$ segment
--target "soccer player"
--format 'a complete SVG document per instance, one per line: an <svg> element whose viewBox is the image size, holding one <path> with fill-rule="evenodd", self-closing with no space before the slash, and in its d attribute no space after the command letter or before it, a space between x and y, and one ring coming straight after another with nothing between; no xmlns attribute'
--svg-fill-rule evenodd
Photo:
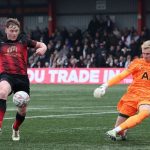
<svg viewBox="0 0 150 150"><path fill-rule="evenodd" d="M5 36L0 38L0 130L2 133L2 124L6 110L6 101L9 95L18 91L25 91L29 96L30 94L30 88L29 81L27 73L27 55L28 47L34 48L36 49L35 53L38 55L42 55L46 52L47 48L45 44L41 42L36 41L29 39L24 35L20 35L20 22L16 19L12 18L8 18L6 21L5 32ZM25 119L26 114L27 106L21 106L23 107L18 107L16 115L16 118L12 126L12 140L14 141L18 141L20 140L19 129L20 125L22 124Z"/></svg>
<svg viewBox="0 0 150 150"><path fill-rule="evenodd" d="M123 138L121 139L125 139L125 134L127 130L128 129L132 128L141 123L142 121L150 116L150 40L144 42L141 46L142 52L142 58L138 58L133 60L129 66L122 72L111 79L106 83L102 85L94 90L94 97L99 98L103 95L105 94L107 88L118 83L125 78L130 75L132 75L133 79L133 81L129 86L126 93L124 94L118 104L117 108L119 112L119 113L118 117L116 121L115 128L111 130L106 132L106 135L113 140L117 140L119 134Z"/></svg>

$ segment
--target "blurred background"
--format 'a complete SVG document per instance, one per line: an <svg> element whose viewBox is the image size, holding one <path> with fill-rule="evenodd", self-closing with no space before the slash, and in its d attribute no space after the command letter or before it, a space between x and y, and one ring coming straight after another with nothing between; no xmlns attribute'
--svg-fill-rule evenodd
<svg viewBox="0 0 150 150"><path fill-rule="evenodd" d="M146 0L87 0L49 0L0 0L0 29L2 30L5 24L5 20L9 17L18 18L21 23L22 29L30 38L34 40L42 41L48 46L48 50L45 56L39 57L34 55L34 49L29 50L28 68L33 68L60 68L73 68L77 67L81 68L108 67L118 67L123 68L128 66L131 60L137 57L141 57L141 50L140 46L143 41L148 40L150 36L149 32L150 24L150 9L148 6L150 5L150 1Z"/></svg>

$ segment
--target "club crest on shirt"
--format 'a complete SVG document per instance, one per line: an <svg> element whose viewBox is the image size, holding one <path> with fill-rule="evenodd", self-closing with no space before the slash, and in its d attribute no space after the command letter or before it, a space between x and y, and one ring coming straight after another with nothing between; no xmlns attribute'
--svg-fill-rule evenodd
<svg viewBox="0 0 150 150"><path fill-rule="evenodd" d="M7 53L12 53L17 52L17 47L15 46L11 46L7 49Z"/></svg>
<svg viewBox="0 0 150 150"><path fill-rule="evenodd" d="M9 48L8 46L7 53L8 54L12 56L17 56L17 51L18 51L16 46L10 46Z"/></svg>

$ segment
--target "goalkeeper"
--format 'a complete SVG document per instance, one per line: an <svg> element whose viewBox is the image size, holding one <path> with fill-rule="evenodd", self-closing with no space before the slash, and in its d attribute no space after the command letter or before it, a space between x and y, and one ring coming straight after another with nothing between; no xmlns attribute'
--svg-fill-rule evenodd
<svg viewBox="0 0 150 150"><path fill-rule="evenodd" d="M129 86L126 93L123 95L118 104L117 107L119 114L116 121L115 128L111 130L106 132L106 135L110 138L115 141L118 139L118 135L122 140L126 139L126 130L134 127L142 122L142 121L150 116L150 40L144 42L141 47L142 49L142 57L144 58L138 58L132 61L128 68L126 69L118 75L117 75L110 80L106 83L99 87L94 90L94 97L99 98L104 95L108 87L112 86L118 83L125 78L130 75L132 75L133 79L133 81Z"/></svg>

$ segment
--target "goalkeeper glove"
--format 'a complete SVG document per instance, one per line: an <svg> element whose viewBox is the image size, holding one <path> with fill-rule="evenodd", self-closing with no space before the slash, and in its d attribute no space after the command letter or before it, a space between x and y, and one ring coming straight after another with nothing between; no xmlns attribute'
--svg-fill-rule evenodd
<svg viewBox="0 0 150 150"><path fill-rule="evenodd" d="M100 98L105 94L107 87L108 89L108 84L106 83L104 84L103 84L99 87L94 90L93 96L96 98Z"/></svg>

